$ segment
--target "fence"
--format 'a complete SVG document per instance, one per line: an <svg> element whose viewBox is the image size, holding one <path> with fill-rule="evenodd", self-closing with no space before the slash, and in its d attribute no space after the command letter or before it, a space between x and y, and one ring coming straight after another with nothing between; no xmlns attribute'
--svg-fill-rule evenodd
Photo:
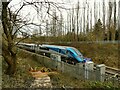
<svg viewBox="0 0 120 90"><path fill-rule="evenodd" d="M110 77L106 75L105 74L105 66L104 64L98 65L97 65L95 70L94 68L94 63L92 62L88 62L84 64L83 63L79 63L75 65L69 64L62 61L61 60L60 56L57 55L56 54L54 58L53 56L52 59L45 56L40 55L36 54L33 54L32 52L32 58L33 56L34 60L38 61L38 62L46 67L57 70L57 71L68 74L69 76L74 77L81 80L86 80L95 81L99 81L103 82L105 81L109 82L110 81L114 83L115 84L119 84L119 79L118 81L116 77ZM56 55L58 57L56 58ZM58 59L59 60L55 60L57 59ZM30 53L29 51L28 53Z"/></svg>

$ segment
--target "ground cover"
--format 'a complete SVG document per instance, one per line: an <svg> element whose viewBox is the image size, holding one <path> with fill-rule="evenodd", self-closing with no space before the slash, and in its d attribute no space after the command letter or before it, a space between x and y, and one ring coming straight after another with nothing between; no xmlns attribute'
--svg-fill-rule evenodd
<svg viewBox="0 0 120 90"><path fill-rule="evenodd" d="M100 88L114 88L114 85L113 84L109 82L105 83L96 82L81 80L79 80L75 78L71 77L67 74L63 74L59 72L53 70L49 68L47 68L35 61L33 57L32 59L32 55L25 53L24 52L19 50L18 53L17 70L17 71L14 77L9 77L8 75L4 74L6 66L5 62L4 61L5 60L2 60L3 62L2 73L3 71L2 76L2 87L5 88L29 88L34 79L30 73L28 72L32 69L30 68L31 66L33 70L41 70L43 72L47 72L48 76L50 77L53 88L97 88L95 87Z"/></svg>

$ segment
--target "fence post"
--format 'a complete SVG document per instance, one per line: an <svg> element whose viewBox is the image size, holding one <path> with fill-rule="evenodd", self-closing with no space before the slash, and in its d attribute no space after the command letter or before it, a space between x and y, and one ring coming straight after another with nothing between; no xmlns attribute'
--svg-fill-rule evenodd
<svg viewBox="0 0 120 90"><path fill-rule="evenodd" d="M58 66L60 65L57 63L61 62L61 56L56 54L51 54L50 57L53 61L54 59L54 64L52 66L56 69L60 68Z"/></svg>
<svg viewBox="0 0 120 90"><path fill-rule="evenodd" d="M44 61L45 55L45 53L43 53L43 65L46 66Z"/></svg>
<svg viewBox="0 0 120 90"><path fill-rule="evenodd" d="M81 63L77 63L76 66L76 70L77 78L79 79L83 79L84 81L84 70L83 65L85 64Z"/></svg>
<svg viewBox="0 0 120 90"><path fill-rule="evenodd" d="M103 64L99 64L101 65L97 65L96 68L96 74L97 72L96 76L98 81L104 82L105 78L105 65Z"/></svg>
<svg viewBox="0 0 120 90"><path fill-rule="evenodd" d="M91 74L93 70L94 63L91 61L87 62L85 64L85 79L90 79L91 75Z"/></svg>
<svg viewBox="0 0 120 90"><path fill-rule="evenodd" d="M52 60L61 61L61 56L56 54L51 54L50 57Z"/></svg>
<svg viewBox="0 0 120 90"><path fill-rule="evenodd" d="M64 73L64 63L65 62L61 61L61 65L62 63L61 67L62 65L61 69L62 67L61 72Z"/></svg>

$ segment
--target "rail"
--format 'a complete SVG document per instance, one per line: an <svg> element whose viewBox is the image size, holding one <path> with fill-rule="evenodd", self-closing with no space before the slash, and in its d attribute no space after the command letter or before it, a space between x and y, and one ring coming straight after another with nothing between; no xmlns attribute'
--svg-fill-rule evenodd
<svg viewBox="0 0 120 90"><path fill-rule="evenodd" d="M107 66L106 67L105 74L108 75L110 75L114 77L119 77L120 79L120 69ZM93 69L96 70L96 64L95 64Z"/></svg>
<svg viewBox="0 0 120 90"><path fill-rule="evenodd" d="M120 77L120 69L107 66L106 67L106 74L107 74L116 75L114 76Z"/></svg>

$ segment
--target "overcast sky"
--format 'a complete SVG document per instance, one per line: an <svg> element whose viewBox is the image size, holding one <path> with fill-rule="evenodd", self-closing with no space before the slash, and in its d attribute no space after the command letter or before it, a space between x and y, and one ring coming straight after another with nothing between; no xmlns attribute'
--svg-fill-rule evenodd
<svg viewBox="0 0 120 90"><path fill-rule="evenodd" d="M67 8L72 8L74 6L75 8L78 1L80 2L80 8L82 9L83 8L82 4L83 6L83 1L87 1L85 0L25 0L30 2L31 1L51 1L57 3L59 4L57 5ZM26 6L28 7L24 7L21 12L21 15L23 15L23 17L27 15L28 13L30 16L30 18L34 17L36 15L36 11L32 8L30 7L32 6ZM12 2L8 5L11 6L15 5L16 6L12 7L12 10L16 10L16 9L20 8L20 7L23 3L22 4L23 0L12 0ZM90 4L90 7L88 8L93 8L94 10L94 0L89 0L88 0ZM99 8L99 6L102 10L102 4L101 6L102 2L102 0L95 0L97 2L101 2L101 3L101 4L97 6L96 8ZM66 12L62 12L65 17ZM108 2L109 0L105 0L103 1ZM107 4L106 2L106 6L109 6ZM116 0L117 2L120 0ZM110 0L112 1L113 1L115 0Z"/></svg>
<svg viewBox="0 0 120 90"><path fill-rule="evenodd" d="M30 2L33 1L49 1L57 3L58 5L66 8L74 8L72 7L76 8L76 5L78 1L80 2L80 12L82 12L83 8L83 5L86 0L27 0L25 0ZM29 6L27 6L23 8L19 14L23 17L26 17L27 14L27 18L25 19L29 19L34 20L34 22L38 23L42 22L37 18L40 16L38 16L36 11L33 7ZM14 11L17 10L22 5L24 0L12 0L12 1L9 5L9 7L13 6L15 7L10 8ZM96 14L97 12L98 16L97 14L98 18L102 19L103 16L101 12L99 17L99 11L98 13L99 9L102 13L102 2L103 0L95 0L96 2L100 2L101 3L97 4L96 8L98 8ZM89 8L93 9L92 11L93 15L93 19L94 19L94 4L94 0L88 0L90 5ZM68 11L67 11L63 9L61 9L62 14L64 18L64 21L66 21L66 16L67 18ZM42 17L48 17L46 16L47 8L46 10L43 6L42 9ZM108 3L107 3L109 0L104 0L105 1L105 3L106 7L108 7ZM79 15L80 17L84 14L83 13L79 13L81 14ZM107 10L108 8L106 8L106 13L107 15L108 11ZM94 23L94 20L93 20L92 19L92 23ZM57 12L57 14L60 14L60 12ZM116 0L117 2L120 0ZM113 0L111 0L111 1L115 1ZM87 12L87 10L86 8L86 12ZM87 15L86 13L86 17L87 17ZM42 18L44 19L43 21L46 19ZM52 9L51 11L53 11ZM86 7L87 8L87 5Z"/></svg>

